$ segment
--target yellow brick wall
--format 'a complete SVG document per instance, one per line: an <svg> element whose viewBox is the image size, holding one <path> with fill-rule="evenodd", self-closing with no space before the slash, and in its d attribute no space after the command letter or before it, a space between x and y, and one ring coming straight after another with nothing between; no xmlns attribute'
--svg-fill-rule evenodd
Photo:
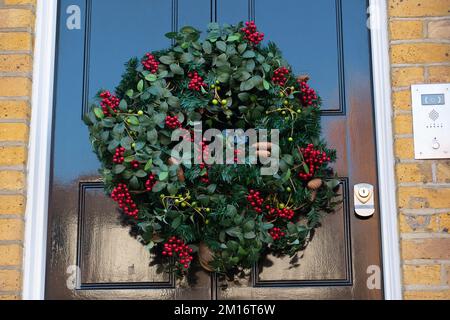
<svg viewBox="0 0 450 320"><path fill-rule="evenodd" d="M20 299L21 295L23 242L25 201L26 185L25 169L27 158L27 154L32 76L32 55L36 0L0 0L0 300L7 299Z"/></svg>
<svg viewBox="0 0 450 320"><path fill-rule="evenodd" d="M426 161L414 160L410 85L420 83L435 83L450 82L450 0L388 0L390 22L389 20L393 106L395 116L394 121L397 191L398 198L404 294L404 299L450 299L450 161Z"/></svg>

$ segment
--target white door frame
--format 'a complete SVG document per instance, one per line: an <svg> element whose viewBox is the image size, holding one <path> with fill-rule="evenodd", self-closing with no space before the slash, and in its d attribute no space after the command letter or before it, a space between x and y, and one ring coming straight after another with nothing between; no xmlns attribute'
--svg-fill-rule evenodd
<svg viewBox="0 0 450 320"><path fill-rule="evenodd" d="M51 147L51 139L55 50L57 27L57 0L37 0L37 20L34 58L32 112L29 149L26 220L24 254L23 299L44 299L46 260L48 199ZM394 164L390 72L389 49L389 42L387 28L387 9L386 0L370 0L370 20L372 40L372 54L376 131L378 162L378 171L381 221L384 292L386 299L402 299L398 227L397 222L396 187L394 177Z"/></svg>

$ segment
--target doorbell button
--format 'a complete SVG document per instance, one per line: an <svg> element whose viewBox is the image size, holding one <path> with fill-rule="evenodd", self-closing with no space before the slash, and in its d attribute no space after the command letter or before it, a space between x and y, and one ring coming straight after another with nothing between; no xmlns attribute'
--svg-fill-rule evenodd
<svg viewBox="0 0 450 320"><path fill-rule="evenodd" d="M440 148L440 143L436 140L434 140L432 146L432 148L436 150Z"/></svg>
<svg viewBox="0 0 450 320"><path fill-rule="evenodd" d="M358 216L366 218L371 216L375 213L374 198L373 194L374 192L374 188L371 184L361 183L363 184L358 184L354 186L354 202L355 212Z"/></svg>

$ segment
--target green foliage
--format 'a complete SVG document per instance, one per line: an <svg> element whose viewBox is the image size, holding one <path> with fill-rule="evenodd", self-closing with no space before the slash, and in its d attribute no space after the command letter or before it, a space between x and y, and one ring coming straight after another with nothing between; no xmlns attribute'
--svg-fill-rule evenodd
<svg viewBox="0 0 450 320"><path fill-rule="evenodd" d="M170 49L152 53L160 64L156 74L146 70L136 58L130 60L116 92L120 104L107 115L98 105L93 105L84 119L89 128L92 147L102 164L101 172L108 195L120 183L127 185L139 210L138 218L130 223L138 230L140 240L151 250L175 234L191 245L204 241L214 252L214 261L210 263L217 272L226 272L237 267L246 268L258 261L263 253L271 250L279 254L294 255L307 244L311 231L319 226L321 217L337 205L339 182L327 162L319 165L313 176L324 181L313 202L312 192L297 175L305 170L305 161L299 150L310 144L330 157L332 163L336 158L336 151L327 149L325 142L320 139L320 97L315 98L313 105L304 105L301 99L303 94L294 75L290 73L283 87L272 81L275 70L282 67L292 70L274 43L264 46L249 44L241 34L242 23L234 26L210 23L205 40L200 41L200 32L191 27L183 27L180 31L166 34L175 43ZM171 141L172 130L165 125L166 116L176 116L185 129L191 130L193 121L202 121L205 128L229 129L234 128L279 129L281 149L280 171L275 176L260 176L261 165L217 165L207 166L174 164L169 162L170 152L176 143ZM296 211L292 219L273 217L255 211L247 199L250 189L258 190L265 199L264 205L276 208L285 206ZM189 73L196 71L206 84L200 91L189 90ZM123 163L113 163L113 157L119 147L125 148ZM273 240L269 233L274 227L284 230L285 236L278 240ZM146 190L146 182L151 174L158 180L151 191ZM184 170L184 179L180 179L180 169ZM137 169L131 166L136 161L140 164Z"/></svg>

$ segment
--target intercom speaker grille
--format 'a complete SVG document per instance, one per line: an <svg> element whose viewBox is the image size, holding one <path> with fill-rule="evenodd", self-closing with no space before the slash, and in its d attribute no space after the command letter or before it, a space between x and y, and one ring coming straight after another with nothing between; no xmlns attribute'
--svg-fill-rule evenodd
<svg viewBox="0 0 450 320"><path fill-rule="evenodd" d="M436 121L439 117L440 116L438 112L437 111L433 109L429 114L429 118L434 121Z"/></svg>

